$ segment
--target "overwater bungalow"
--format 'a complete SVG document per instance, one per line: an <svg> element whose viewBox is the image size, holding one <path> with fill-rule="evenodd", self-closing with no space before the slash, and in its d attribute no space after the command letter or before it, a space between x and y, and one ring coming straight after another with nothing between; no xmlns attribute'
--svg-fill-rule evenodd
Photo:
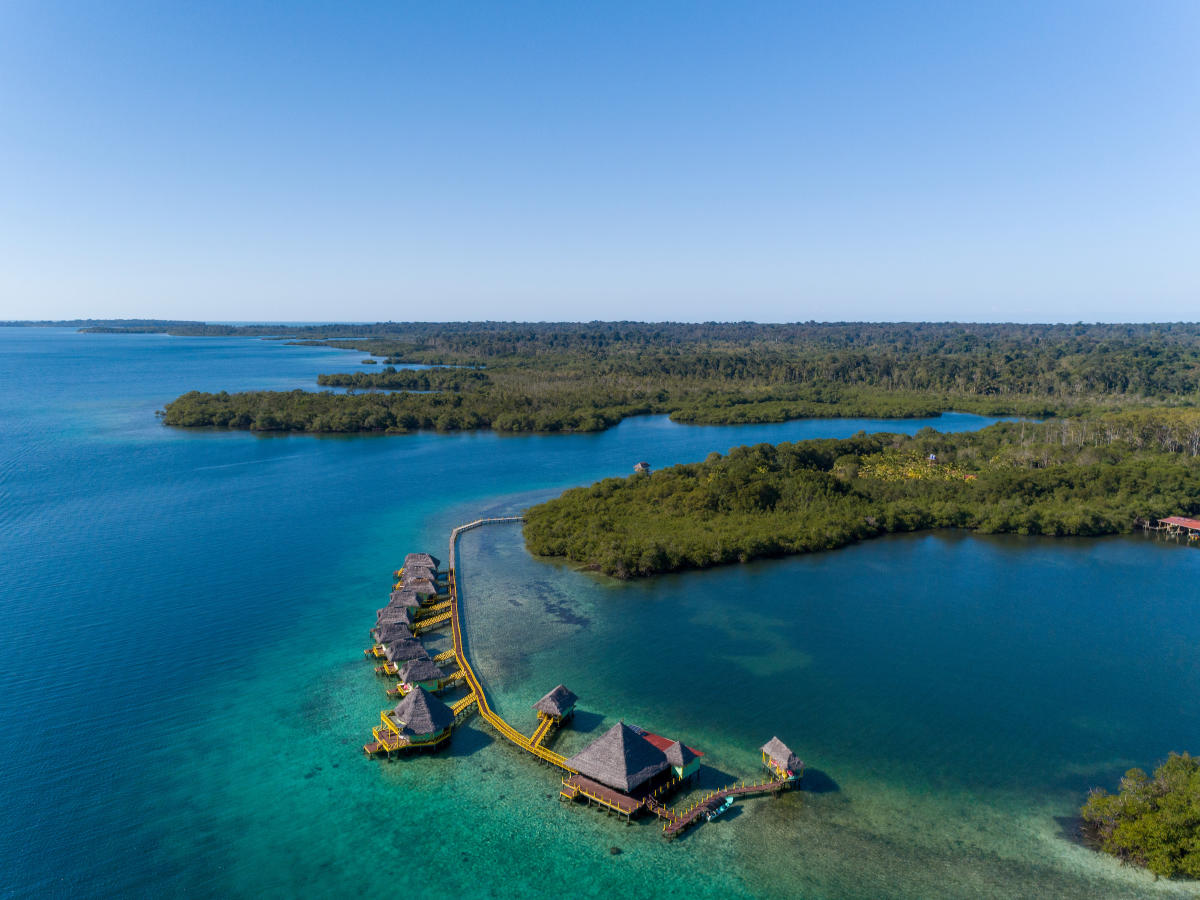
<svg viewBox="0 0 1200 900"><path fill-rule="evenodd" d="M412 612L421 606L421 600L415 592L405 588L392 591L389 596L389 605L402 605L408 607Z"/></svg>
<svg viewBox="0 0 1200 900"><path fill-rule="evenodd" d="M411 660L422 659L430 659L427 649L420 641L413 638L405 639L401 638L384 643L385 650L384 654L388 661L400 667Z"/></svg>
<svg viewBox="0 0 1200 900"><path fill-rule="evenodd" d="M413 623L413 612L405 606L395 606L389 605L377 611L377 617L376 628L382 628L398 624L410 630Z"/></svg>
<svg viewBox="0 0 1200 900"><path fill-rule="evenodd" d="M700 763L698 754L689 747L676 740L664 750L664 754L671 765L673 776L682 780L690 777L698 773Z"/></svg>
<svg viewBox="0 0 1200 900"><path fill-rule="evenodd" d="M440 567L440 561L435 557L427 553L411 553L405 556L404 565L405 570L413 566L417 566L429 568L437 571Z"/></svg>
<svg viewBox="0 0 1200 900"><path fill-rule="evenodd" d="M381 712L382 725L373 730L384 750L433 748L449 738L454 720L454 715L451 708L418 684L391 710Z"/></svg>
<svg viewBox="0 0 1200 900"><path fill-rule="evenodd" d="M670 764L665 754L624 723L619 722L566 762L568 766L587 778L628 795L668 769Z"/></svg>
<svg viewBox="0 0 1200 900"><path fill-rule="evenodd" d="M371 637L377 645L387 645L397 641L415 640L407 624L403 622L384 622L378 624L371 631Z"/></svg>
<svg viewBox="0 0 1200 900"><path fill-rule="evenodd" d="M433 663L432 659L427 657L410 660L399 671L400 682L405 693L418 685L430 691L434 691L438 689L442 680L446 677L445 672Z"/></svg>
<svg viewBox="0 0 1200 900"><path fill-rule="evenodd" d="M435 582L437 581L437 574L435 570L431 568L422 566L405 567L401 576L401 580L406 583L420 579L424 579Z"/></svg>
<svg viewBox="0 0 1200 900"><path fill-rule="evenodd" d="M578 698L574 693L560 684L538 701L533 707L538 713L540 718L548 718L558 723L572 715Z"/></svg>
<svg viewBox="0 0 1200 900"><path fill-rule="evenodd" d="M401 593L410 593L416 596L419 601L424 601L437 595L438 589L434 582L427 579L419 579L411 582L404 582Z"/></svg>
<svg viewBox="0 0 1200 900"><path fill-rule="evenodd" d="M681 779L688 777L696 773L700 765L699 759L704 756L703 752L680 742L646 730L636 725L629 725L630 729L641 736L648 742L665 753L672 767L674 776Z"/></svg>
<svg viewBox="0 0 1200 900"><path fill-rule="evenodd" d="M801 777L805 764L777 737L773 737L762 748L763 765L780 779Z"/></svg>

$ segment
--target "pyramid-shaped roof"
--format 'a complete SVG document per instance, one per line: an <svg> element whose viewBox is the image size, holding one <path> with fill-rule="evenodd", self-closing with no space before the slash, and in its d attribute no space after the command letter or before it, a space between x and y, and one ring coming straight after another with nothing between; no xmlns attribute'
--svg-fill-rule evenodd
<svg viewBox="0 0 1200 900"><path fill-rule="evenodd" d="M777 737L773 737L761 749L775 765L790 771L794 771L803 767L803 762Z"/></svg>
<svg viewBox="0 0 1200 900"><path fill-rule="evenodd" d="M382 629L391 626L401 625L406 631L413 623L413 613L408 612L408 606L393 606L389 604L376 612L376 628Z"/></svg>
<svg viewBox="0 0 1200 900"><path fill-rule="evenodd" d="M437 587L433 582L428 579L417 579L410 581L406 580L403 584L403 588L402 593L411 593L418 597L436 595L438 591Z"/></svg>
<svg viewBox="0 0 1200 900"><path fill-rule="evenodd" d="M663 752L651 744L622 722L618 722L599 738L567 761L567 765L588 777L621 791L628 793L647 780L667 768L669 764Z"/></svg>
<svg viewBox="0 0 1200 900"><path fill-rule="evenodd" d="M454 714L446 704L418 685L392 710L391 717L395 722L403 726L405 732L417 735L427 735L439 732L453 724Z"/></svg>
<svg viewBox="0 0 1200 900"><path fill-rule="evenodd" d="M677 740L672 743L665 749L664 754L671 765L679 768L683 768L699 757L688 747Z"/></svg>
<svg viewBox="0 0 1200 900"><path fill-rule="evenodd" d="M401 668L399 674L402 681L409 683L436 680L444 678L446 674L433 663L429 656L412 659Z"/></svg>
<svg viewBox="0 0 1200 900"><path fill-rule="evenodd" d="M577 696L563 685L560 684L542 698L534 705L534 709L552 716L561 716L574 705L577 700Z"/></svg>
<svg viewBox="0 0 1200 900"><path fill-rule="evenodd" d="M402 574L402 582L408 582L423 578L431 581L436 580L436 573L434 569L424 566L406 566Z"/></svg>
<svg viewBox="0 0 1200 900"><path fill-rule="evenodd" d="M405 639L401 638L385 643L385 655L388 660L395 663L401 664L410 660L422 658L428 658L428 653L421 641L411 638Z"/></svg>
<svg viewBox="0 0 1200 900"><path fill-rule="evenodd" d="M420 601L415 592L407 589L393 590L389 596L389 605L401 605L415 608L420 605Z"/></svg>
<svg viewBox="0 0 1200 900"><path fill-rule="evenodd" d="M411 566L419 566L431 568L435 570L439 568L439 560L427 553L410 553L405 557L404 564L405 569Z"/></svg>

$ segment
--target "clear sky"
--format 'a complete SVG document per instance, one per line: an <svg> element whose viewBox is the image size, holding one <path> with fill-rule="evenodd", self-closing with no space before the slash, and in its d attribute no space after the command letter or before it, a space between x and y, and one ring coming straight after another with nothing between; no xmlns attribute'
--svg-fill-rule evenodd
<svg viewBox="0 0 1200 900"><path fill-rule="evenodd" d="M640 2L146 3L5 0L0 5L0 319L133 316L228 320L524 319L1130 321L1200 319L1200 1L1085 2Z"/></svg>

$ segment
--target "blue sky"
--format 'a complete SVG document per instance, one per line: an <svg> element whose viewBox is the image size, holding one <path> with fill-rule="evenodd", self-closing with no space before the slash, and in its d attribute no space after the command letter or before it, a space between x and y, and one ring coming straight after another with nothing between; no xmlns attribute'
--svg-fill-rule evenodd
<svg viewBox="0 0 1200 900"><path fill-rule="evenodd" d="M1117 321L1200 320L1200 2L653 3L98 3L9 0L0 5L0 319L129 316L232 320L528 319Z"/></svg>

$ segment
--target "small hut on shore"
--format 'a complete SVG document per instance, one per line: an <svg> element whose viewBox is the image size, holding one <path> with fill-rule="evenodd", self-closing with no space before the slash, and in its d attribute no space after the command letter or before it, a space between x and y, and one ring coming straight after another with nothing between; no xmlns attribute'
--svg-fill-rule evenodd
<svg viewBox="0 0 1200 900"><path fill-rule="evenodd" d="M448 706L418 684L389 712L384 714L384 722L391 730L402 738L408 746L434 745L449 736L454 720L454 714Z"/></svg>
<svg viewBox="0 0 1200 900"><path fill-rule="evenodd" d="M638 474L650 474L651 470L650 464L645 461L640 461L634 467L634 472Z"/></svg>
<svg viewBox="0 0 1200 900"><path fill-rule="evenodd" d="M410 567L417 566L429 568L436 571L440 568L440 563L438 559L427 553L411 553L406 556L404 562L404 569L406 570Z"/></svg>
<svg viewBox="0 0 1200 900"><path fill-rule="evenodd" d="M604 734L567 761L567 765L584 776L616 790L629 794L668 768L670 764L664 753L622 722L618 722Z"/></svg>
<svg viewBox="0 0 1200 900"><path fill-rule="evenodd" d="M437 690L446 674L427 657L413 659L404 664L399 671L400 682L410 688L419 685L429 691Z"/></svg>
<svg viewBox="0 0 1200 900"><path fill-rule="evenodd" d="M781 779L798 777L803 772L804 764L776 735L762 747L763 765Z"/></svg>
<svg viewBox="0 0 1200 900"><path fill-rule="evenodd" d="M538 713L540 718L550 718L556 722L560 722L572 715L578 698L574 693L560 684L538 701L533 707Z"/></svg>

